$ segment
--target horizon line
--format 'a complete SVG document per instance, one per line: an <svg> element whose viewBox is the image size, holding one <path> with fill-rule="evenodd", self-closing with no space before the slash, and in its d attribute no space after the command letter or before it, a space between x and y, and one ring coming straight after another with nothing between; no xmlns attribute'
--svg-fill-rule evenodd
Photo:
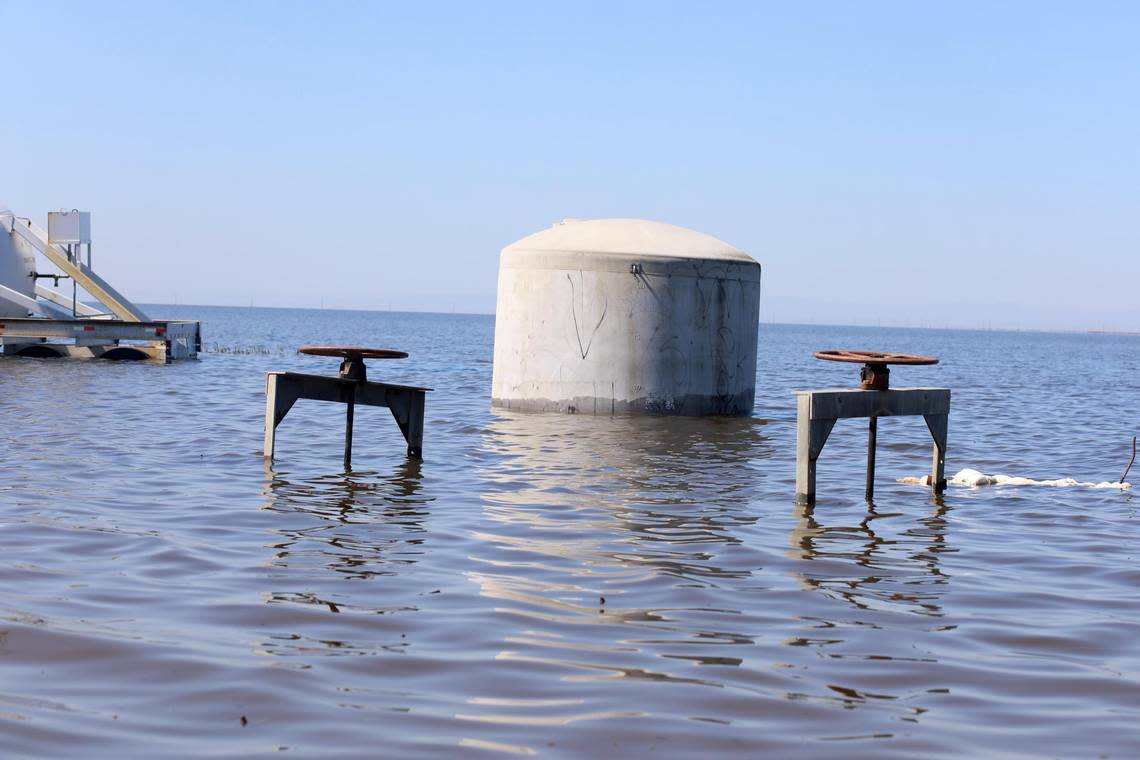
<svg viewBox="0 0 1140 760"><path fill-rule="evenodd" d="M818 327L919 330L936 331L1027 333L1085 335L1103 335L1133 337L1140 336L1140 330L1118 330L1106 328L1060 328L996 326L954 326L869 324L853 322L847 323L806 322L800 321L783 322L772 319L760 319L757 324L764 325L798 327ZM370 313L415 314L449 316L479 316L494 317L496 312L444 311L420 309L337 306L270 306L193 303L167 303L143 301L139 304L144 306L190 308L198 307L213 308L263 309L303 311L336 311Z"/></svg>

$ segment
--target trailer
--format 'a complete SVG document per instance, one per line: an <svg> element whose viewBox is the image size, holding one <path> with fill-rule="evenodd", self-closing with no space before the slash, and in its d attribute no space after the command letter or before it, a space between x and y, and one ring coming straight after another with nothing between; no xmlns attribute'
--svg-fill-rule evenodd
<svg viewBox="0 0 1140 760"><path fill-rule="evenodd" d="M87 318L78 319L0 318L0 341L3 355L48 358L64 357L121 360L145 359L164 364L179 359L195 358L201 347L200 323L196 321L151 321L129 322L121 320Z"/></svg>
<svg viewBox="0 0 1140 760"><path fill-rule="evenodd" d="M201 348L200 322L184 320L153 320L91 268L90 213L76 210L49 213L47 231L0 205L0 353L6 356L102 358L109 359L146 359L161 363L196 357ZM41 280L52 280L55 287L70 281L71 297L41 284Z"/></svg>

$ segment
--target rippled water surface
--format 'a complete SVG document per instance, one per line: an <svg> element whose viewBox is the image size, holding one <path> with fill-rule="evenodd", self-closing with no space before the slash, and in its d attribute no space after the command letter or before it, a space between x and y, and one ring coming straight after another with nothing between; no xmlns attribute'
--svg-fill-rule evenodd
<svg viewBox="0 0 1140 760"><path fill-rule="evenodd" d="M825 347L878 348L940 355L939 366L895 369L893 383L953 387L947 469L1094 481L1119 479L1139 427L1140 338L1113 336L762 326L755 419L603 418L506 414L490 410L492 317L155 306L158 316L201 318L208 350L199 361L169 365L8 359L0 365L0 756L257 756L280 752L309 757L496 756L985 757L1138 757L1140 751L1140 518L1132 492L1028 487L954 488L940 499L895 479L928 471L931 441L919 417L881 420L876 502L862 499L866 423L841 421L820 460L819 503L812 509L794 505L794 388L854 385L858 367L820 363L810 353ZM341 471L342 408L301 401L281 426L274 465L260 456L267 369L335 373L335 360L298 356L294 348L307 342L403 347L410 360L373 364L372 378L431 386L423 463L405 460L402 440L386 409L358 409L353 472Z"/></svg>

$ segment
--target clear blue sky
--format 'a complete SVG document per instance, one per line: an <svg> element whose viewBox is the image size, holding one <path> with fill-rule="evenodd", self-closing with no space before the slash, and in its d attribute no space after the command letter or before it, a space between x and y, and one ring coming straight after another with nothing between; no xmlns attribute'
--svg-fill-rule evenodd
<svg viewBox="0 0 1140 760"><path fill-rule="evenodd" d="M0 0L6 114L0 121L0 201L42 221L50 208L92 210L95 267L135 301L492 311L500 248L563 217L644 217L695 228L744 248L764 265L763 320L1140 330L1140 3L653 3L43 2Z"/></svg>

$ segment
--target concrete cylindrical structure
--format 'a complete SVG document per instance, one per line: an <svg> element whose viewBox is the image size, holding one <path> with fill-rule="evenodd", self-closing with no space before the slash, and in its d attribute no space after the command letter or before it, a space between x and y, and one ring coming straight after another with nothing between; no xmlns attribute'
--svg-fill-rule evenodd
<svg viewBox="0 0 1140 760"><path fill-rule="evenodd" d="M35 270L35 262L34 255L24 247L18 247L12 234L5 225L0 225L0 284L29 298L35 298L35 280L32 274ZM4 299L0 299L0 317L28 317L28 311L26 307L16 305ZM0 216L10 217L10 211L0 203Z"/></svg>
<svg viewBox="0 0 1140 760"><path fill-rule="evenodd" d="M748 415L754 406L761 266L745 253L711 236L668 224L634 219L566 220L501 250L495 329L492 406L509 409L597 414L632 413L692 415Z"/></svg>

